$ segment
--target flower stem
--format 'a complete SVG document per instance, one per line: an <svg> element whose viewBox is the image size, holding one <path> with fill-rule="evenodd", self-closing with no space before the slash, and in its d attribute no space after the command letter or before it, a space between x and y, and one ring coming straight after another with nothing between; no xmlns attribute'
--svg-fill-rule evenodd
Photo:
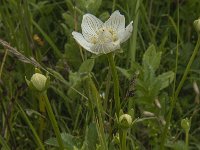
<svg viewBox="0 0 200 150"><path fill-rule="evenodd" d="M110 64L110 68L111 70L114 83L114 93L115 107L117 116L119 117L120 105L119 89L119 82L117 73L114 60L112 51L111 53L107 54L109 63Z"/></svg>
<svg viewBox="0 0 200 150"><path fill-rule="evenodd" d="M170 122L174 107L175 107L176 101L180 92L181 88L182 88L187 76L191 66L194 60L196 55L197 55L200 45L200 36L198 36L198 40L193 52L191 57L190 58L190 59L185 70L180 82L176 90L174 95L171 100L171 103L169 112L167 116L166 124L161 138L161 142L160 149L163 150L164 150L164 145L166 140L168 128L169 128Z"/></svg>
<svg viewBox="0 0 200 150"><path fill-rule="evenodd" d="M41 93L41 97L44 102L45 102L45 106L49 117L55 133L56 135L57 140L61 150L64 150L64 147L61 136L58 126L57 122L55 118L55 115L54 114L51 106L47 95L46 92L42 92L44 93Z"/></svg>
<svg viewBox="0 0 200 150"><path fill-rule="evenodd" d="M186 149L189 149L188 145L189 147L189 131L186 131L185 135L186 133L185 138Z"/></svg>
<svg viewBox="0 0 200 150"><path fill-rule="evenodd" d="M122 133L122 141L121 150L126 150L126 140L127 134L127 130L123 130Z"/></svg>
<svg viewBox="0 0 200 150"><path fill-rule="evenodd" d="M42 116L40 116L39 121L40 124L39 131L40 138L43 140L44 136L43 138L43 132L45 128L45 122L44 118L45 114L45 103L42 97L39 96L38 98L39 100L39 110Z"/></svg>

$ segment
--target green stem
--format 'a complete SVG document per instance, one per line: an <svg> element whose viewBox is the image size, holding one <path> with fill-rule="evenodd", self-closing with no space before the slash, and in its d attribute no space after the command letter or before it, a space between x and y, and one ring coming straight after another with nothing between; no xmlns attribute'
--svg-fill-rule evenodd
<svg viewBox="0 0 200 150"><path fill-rule="evenodd" d="M1 77L3 69L6 59L8 50L6 49L5 48L5 52L2 62L0 69L0 80L1 78Z"/></svg>
<svg viewBox="0 0 200 150"><path fill-rule="evenodd" d="M39 110L41 114L41 115L39 119L40 126L39 129L39 134L41 139L43 140L44 136L43 138L43 132L45 128L45 122L44 118L45 114L45 103L42 97L39 96L38 100L39 98Z"/></svg>
<svg viewBox="0 0 200 150"><path fill-rule="evenodd" d="M92 79L89 76L88 80L88 84L89 86L93 97L96 101L98 115L98 119L100 134L100 140L104 150L107 150L107 146L106 139L104 131L104 126L103 119L102 114L103 116L103 110L100 97L99 92L98 92L94 83Z"/></svg>
<svg viewBox="0 0 200 150"><path fill-rule="evenodd" d="M171 103L169 112L167 116L166 124L161 138L161 142L160 149L163 150L164 150L164 145L166 140L168 128L169 128L170 122L174 107L175 107L176 101L181 89L182 88L187 76L191 66L194 60L196 55L197 55L200 45L200 37L199 35L197 43L192 54L183 75L177 89L176 90L174 95L171 100Z"/></svg>
<svg viewBox="0 0 200 150"><path fill-rule="evenodd" d="M120 105L119 89L119 82L117 73L114 60L113 55L113 53L109 53L108 55L107 53L109 64L110 64L110 68L111 70L114 83L114 93L115 107L117 116L119 117Z"/></svg>
<svg viewBox="0 0 200 150"><path fill-rule="evenodd" d="M197 55L200 45L200 37L199 35L197 43L193 52L192 56L191 56L188 64L186 68L183 76L181 80L175 93L175 98L177 98L183 85L185 81L191 66L194 60L196 55Z"/></svg>
<svg viewBox="0 0 200 150"><path fill-rule="evenodd" d="M116 0L113 0L112 11L113 12L114 12L116 3Z"/></svg>
<svg viewBox="0 0 200 150"><path fill-rule="evenodd" d="M121 150L126 150L126 140L127 134L127 130L123 130L122 133L122 143Z"/></svg>
<svg viewBox="0 0 200 150"><path fill-rule="evenodd" d="M134 13L132 16L135 16L135 18L133 22L134 29L133 30L133 35L131 39L130 50L129 48L130 54L131 62L131 66L132 68L135 61L136 47L137 43L136 45L137 39L138 28L139 14L140 10L139 9L141 0L140 2L140 0L136 0L136 5Z"/></svg>
<svg viewBox="0 0 200 150"><path fill-rule="evenodd" d="M42 142L39 137L33 126L30 121L26 114L21 106L17 103L18 107L22 114L22 116L23 116L25 120L32 132L34 136L38 146L39 146L41 150L45 150L44 145L43 146Z"/></svg>
<svg viewBox="0 0 200 150"><path fill-rule="evenodd" d="M56 135L57 140L61 150L64 150L64 147L61 136L58 126L57 122L55 118L55 115L54 114L51 106L47 95L46 92L42 92L44 93L41 93L41 97L45 103L46 109L50 120L53 127L54 131Z"/></svg>
<svg viewBox="0 0 200 150"><path fill-rule="evenodd" d="M186 133L185 138L186 148L189 149L188 145L189 147L189 131L186 131L185 135Z"/></svg>

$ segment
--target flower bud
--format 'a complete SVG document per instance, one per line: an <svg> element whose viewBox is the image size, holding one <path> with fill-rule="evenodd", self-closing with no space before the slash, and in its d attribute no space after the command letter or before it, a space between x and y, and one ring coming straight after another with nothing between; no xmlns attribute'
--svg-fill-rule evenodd
<svg viewBox="0 0 200 150"><path fill-rule="evenodd" d="M200 18L194 21L194 26L197 32L200 33Z"/></svg>
<svg viewBox="0 0 200 150"><path fill-rule="evenodd" d="M187 119L182 119L181 122L181 127L187 132L189 132L190 128L191 121L189 120L191 119L185 118Z"/></svg>
<svg viewBox="0 0 200 150"><path fill-rule="evenodd" d="M119 133L115 133L117 134L113 136L113 138L112 142L116 144L120 144L120 142Z"/></svg>
<svg viewBox="0 0 200 150"><path fill-rule="evenodd" d="M26 78L26 81L28 85L30 88L35 90L39 92L43 92L48 88L49 82L49 77L47 77L40 73L35 73L31 78L31 79L29 82Z"/></svg>
<svg viewBox="0 0 200 150"><path fill-rule="evenodd" d="M133 122L132 117L128 114L124 114L120 116L119 119L119 123L120 127L124 128L122 129L127 129L131 127Z"/></svg>

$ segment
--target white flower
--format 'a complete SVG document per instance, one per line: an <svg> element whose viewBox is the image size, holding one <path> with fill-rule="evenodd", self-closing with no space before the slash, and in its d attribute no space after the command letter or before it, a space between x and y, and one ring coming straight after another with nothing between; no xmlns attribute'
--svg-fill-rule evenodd
<svg viewBox="0 0 200 150"><path fill-rule="evenodd" d="M126 41L131 35L133 28L132 24L133 22L132 20L129 25L125 28L125 18L123 14L122 16L118 10L114 11L116 12L113 12L109 19L104 23L93 15L91 14L84 14L81 26L82 30L82 34L74 31L73 30L72 34L75 40L85 49L92 53L96 54L100 54L105 53L103 54L109 53L115 50L120 49L120 44Z"/></svg>

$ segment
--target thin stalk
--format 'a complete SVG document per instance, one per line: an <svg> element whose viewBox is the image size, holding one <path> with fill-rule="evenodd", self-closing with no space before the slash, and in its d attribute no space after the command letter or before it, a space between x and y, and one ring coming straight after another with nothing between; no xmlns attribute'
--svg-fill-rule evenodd
<svg viewBox="0 0 200 150"><path fill-rule="evenodd" d="M111 72L109 69L106 79L106 86L105 95L104 106L103 106L105 111L106 110L107 110L108 105L108 101L110 88L111 82L110 83L111 79Z"/></svg>
<svg viewBox="0 0 200 150"><path fill-rule="evenodd" d="M119 82L117 73L115 65L113 53L109 53L108 55L107 53L109 64L110 64L110 68L111 70L114 83L114 93L115 107L117 116L119 117L120 105L119 89Z"/></svg>
<svg viewBox="0 0 200 150"><path fill-rule="evenodd" d="M78 10L74 9L74 15L73 13L74 17L74 28L76 32L78 29L77 16L77 11ZM82 60L84 61L85 59L83 54L83 50L81 46L79 44L79 48Z"/></svg>
<svg viewBox="0 0 200 150"><path fill-rule="evenodd" d="M42 92L44 93L41 93L41 97L45 103L46 109L50 120L53 127L54 131L56 135L57 140L61 150L64 150L64 144L63 144L59 128L57 122L55 118L55 115L54 114L51 106L47 95L46 92Z"/></svg>
<svg viewBox="0 0 200 150"><path fill-rule="evenodd" d="M122 141L121 150L127 150L126 147L126 140L127 134L127 130L123 130L122 133Z"/></svg>
<svg viewBox="0 0 200 150"><path fill-rule="evenodd" d="M40 116L39 121L40 124L39 129L39 134L41 139L43 140L44 136L43 138L43 134L45 127L45 118L44 120L45 112L45 103L43 99L43 97L39 97L38 100L39 98L39 110L42 116Z"/></svg>
<svg viewBox="0 0 200 150"><path fill-rule="evenodd" d="M40 139L37 133L34 128L29 119L21 106L17 103L18 106L22 114L22 115L27 123L33 134L35 138L37 144L40 148L41 150L45 150L44 145L43 145L41 140Z"/></svg>
<svg viewBox="0 0 200 150"><path fill-rule="evenodd" d="M116 3L116 0L113 0L112 11L113 12L114 12Z"/></svg>
<svg viewBox="0 0 200 150"><path fill-rule="evenodd" d="M194 60L194 59L198 52L200 45L200 34L198 37L198 40L192 55L190 58L189 62L186 68L183 76L181 80L175 93L175 98L177 98L183 85L185 81L191 66Z"/></svg>
<svg viewBox="0 0 200 150"><path fill-rule="evenodd" d="M196 55L197 55L200 45L200 36L198 36L198 40L196 45L192 54L183 75L179 84L178 87L175 92L174 97L172 97L171 102L169 113L168 113L165 127L161 138L161 142L160 149L163 150L164 150L164 144L166 140L167 134L167 133L169 126L171 118L173 111L174 108L179 94L181 89L182 88L187 76L191 66L194 60Z"/></svg>
<svg viewBox="0 0 200 150"><path fill-rule="evenodd" d="M3 69L6 59L8 50L6 49L5 48L5 52L2 62L0 69L0 80L1 78L1 77Z"/></svg>
<svg viewBox="0 0 200 150"><path fill-rule="evenodd" d="M189 131L186 131L185 135L186 133L185 137L185 141L186 147L188 150L189 146L188 148L189 144Z"/></svg>
<svg viewBox="0 0 200 150"><path fill-rule="evenodd" d="M136 3L136 7L134 12L135 18L133 24L134 27L133 32L133 37L131 39L132 43L131 41L130 50L129 48L130 52L131 64L132 67L135 61L136 47L137 38L138 28L139 15L139 11L140 3L141 0L137 0Z"/></svg>
<svg viewBox="0 0 200 150"><path fill-rule="evenodd" d="M100 139L102 144L104 148L102 149L107 150L106 138L105 135L104 130L104 126L102 114L103 114L103 110L101 102L100 96L92 79L89 76L88 83L89 86L93 97L96 101L98 115L98 119L100 134L101 138Z"/></svg>

